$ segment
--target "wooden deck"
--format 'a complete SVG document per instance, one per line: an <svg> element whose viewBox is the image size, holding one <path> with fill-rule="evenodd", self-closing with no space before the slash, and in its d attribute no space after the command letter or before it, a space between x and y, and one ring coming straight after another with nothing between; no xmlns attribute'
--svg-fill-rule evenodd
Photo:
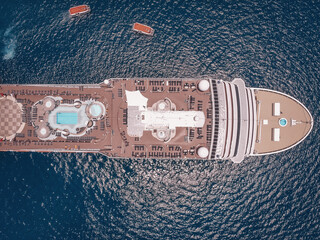
<svg viewBox="0 0 320 240"><path fill-rule="evenodd" d="M256 142L255 147L255 153L258 154L271 153L281 151L291 147L300 142L308 134L312 127L312 118L311 116L304 106L289 96L279 93L271 91L257 89L256 92L258 121ZM274 116L273 111L273 103L280 103L280 116ZM273 141L273 129L280 129L280 141ZM288 121L286 126L280 126L279 119L284 118Z"/></svg>
<svg viewBox="0 0 320 240"><path fill-rule="evenodd" d="M12 94L23 106L26 125L22 132L16 136L14 141L0 141L0 151L33 151L46 152L50 151L83 152L100 152L110 157L171 158L199 158L196 154L196 149L200 146L204 146L210 149L211 137L212 132L208 130L212 123L211 117L206 119L204 128L177 128L175 137L168 143L157 140L150 131L145 131L141 138L131 137L127 134L128 122L128 108L126 100L125 90L132 91L139 90L148 100L148 108L160 100L168 98L176 105L177 111L202 111L206 114L212 111L210 91L202 92L196 90L199 79L186 80L176 79L133 79L129 80L123 79L111 79L109 84L91 85L10 85L1 85L1 92L7 95ZM75 99L83 101L93 99L103 104L106 109L106 114L103 119L96 121L94 128L81 137L71 137L65 138L53 130L51 134L56 134L56 138L52 140L40 140L35 127L42 122L47 123L46 115L42 108L37 108L37 112L33 111L36 103L44 100L47 96L56 97L62 97L61 104L73 104Z"/></svg>

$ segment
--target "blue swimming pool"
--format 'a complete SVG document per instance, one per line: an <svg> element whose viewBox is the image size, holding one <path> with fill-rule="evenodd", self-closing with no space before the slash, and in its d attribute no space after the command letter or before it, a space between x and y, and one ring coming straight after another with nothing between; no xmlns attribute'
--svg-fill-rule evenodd
<svg viewBox="0 0 320 240"><path fill-rule="evenodd" d="M55 116L57 116L56 118L57 124L61 124L74 125L78 123L78 113L74 112L60 112Z"/></svg>

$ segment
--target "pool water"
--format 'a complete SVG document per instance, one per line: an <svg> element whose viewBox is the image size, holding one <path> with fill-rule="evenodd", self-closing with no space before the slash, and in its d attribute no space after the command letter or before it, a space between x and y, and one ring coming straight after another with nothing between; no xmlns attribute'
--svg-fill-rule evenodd
<svg viewBox="0 0 320 240"><path fill-rule="evenodd" d="M56 114L57 118L57 124L61 124L74 125L78 123L78 113L74 112L60 112Z"/></svg>
<svg viewBox="0 0 320 240"><path fill-rule="evenodd" d="M90 108L90 112L92 116L97 117L101 115L102 111L102 110L101 106L100 106L96 104L92 105Z"/></svg>
<svg viewBox="0 0 320 240"><path fill-rule="evenodd" d="M285 118L281 118L279 121L280 126L284 127L285 126L287 125L287 120Z"/></svg>

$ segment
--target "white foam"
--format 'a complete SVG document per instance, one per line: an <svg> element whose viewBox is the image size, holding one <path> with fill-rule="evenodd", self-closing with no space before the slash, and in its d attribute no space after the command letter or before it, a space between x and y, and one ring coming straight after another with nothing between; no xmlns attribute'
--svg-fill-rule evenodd
<svg viewBox="0 0 320 240"><path fill-rule="evenodd" d="M15 55L16 44L17 42L16 37L12 34L11 30L12 32L13 27L8 27L10 28L7 28L3 36L3 42L5 46L4 45L3 54L3 60L5 60L12 59Z"/></svg>

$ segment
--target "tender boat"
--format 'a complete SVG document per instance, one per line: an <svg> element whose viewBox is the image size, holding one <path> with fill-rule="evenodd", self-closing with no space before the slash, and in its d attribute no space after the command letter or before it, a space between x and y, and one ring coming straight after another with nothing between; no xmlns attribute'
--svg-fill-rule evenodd
<svg viewBox="0 0 320 240"><path fill-rule="evenodd" d="M154 35L154 29L148 26L138 23L134 23L133 28L134 31L147 35L152 36Z"/></svg>
<svg viewBox="0 0 320 240"><path fill-rule="evenodd" d="M69 9L69 12L71 16L74 16L87 13L90 12L90 7L87 5L78 5L80 6L76 6Z"/></svg>

